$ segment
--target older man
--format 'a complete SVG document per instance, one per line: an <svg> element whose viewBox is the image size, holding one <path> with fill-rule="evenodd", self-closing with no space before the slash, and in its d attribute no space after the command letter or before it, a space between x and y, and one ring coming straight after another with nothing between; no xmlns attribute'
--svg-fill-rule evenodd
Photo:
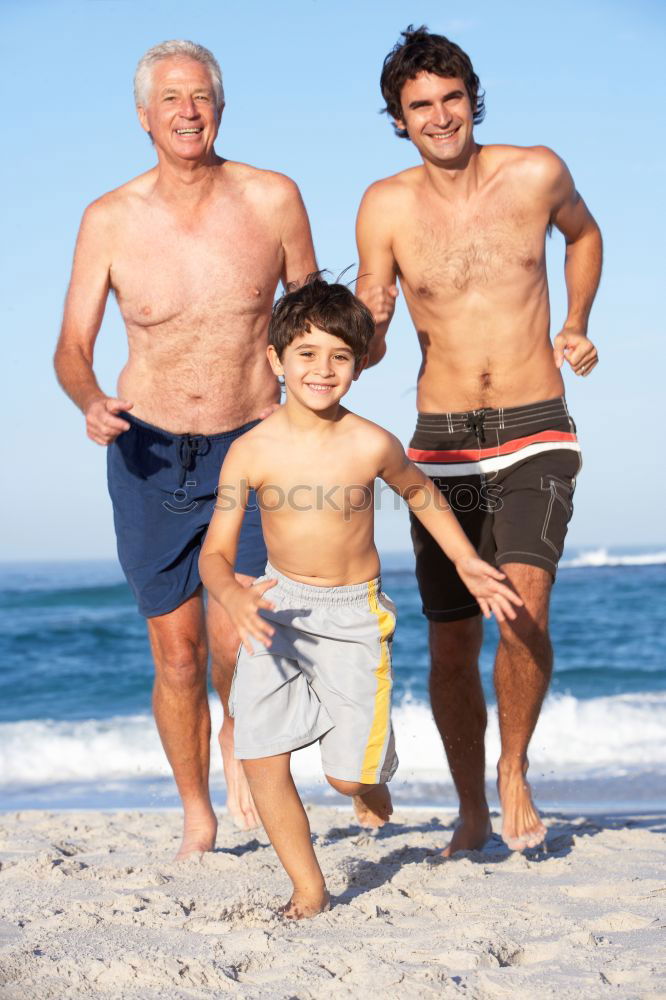
<svg viewBox="0 0 666 1000"><path fill-rule="evenodd" d="M208 50L191 42L169 41L151 48L138 63L134 93L140 122L155 146L157 166L96 200L86 209L79 234L55 364L63 388L85 415L88 437L108 449L108 474L120 560L147 626L155 665L153 708L160 735L184 806L184 832L178 858L213 849L217 825L208 790L210 719L207 697L207 664L210 651L213 683L226 710L238 639L217 602L204 605L197 565L198 551L210 517L220 465L231 442L255 423L278 400L278 388L265 356L267 326L277 284L301 280L316 267L307 215L296 185L285 176L222 158L213 149L225 103L219 64ZM93 372L93 352L110 288L115 293L127 330L130 357L119 377L117 396L108 396L100 387ZM233 758L233 721L226 717L220 735L230 811L238 824L247 829L258 822L242 771ZM257 510L247 511L236 566L239 580L248 585L264 570L265 554Z"/></svg>
<svg viewBox="0 0 666 1000"><path fill-rule="evenodd" d="M587 336L587 323L601 272L601 236L563 161L549 149L477 144L473 128L484 117L483 93L468 56L447 38L410 25L384 63L380 86L398 137L411 140L422 163L370 186L357 217L360 264L359 293L373 310L378 325L370 362L380 361L400 282L419 338L422 360L418 378L418 425L408 454L438 483L482 557L499 565L524 602L515 621L501 621L495 675L502 749L497 771L505 841L514 850L538 845L546 833L527 784L528 748L553 669L548 630L549 599L569 520L581 453L565 400L561 369L565 359L577 375L587 376L597 363L597 350ZM483 629L479 607L431 536L415 520L412 528L419 586L430 630L432 707L460 799L460 823L443 854L481 847L489 833L489 813L484 790L486 709L478 668ZM565 235L568 314L552 345L544 237L552 225Z"/></svg>

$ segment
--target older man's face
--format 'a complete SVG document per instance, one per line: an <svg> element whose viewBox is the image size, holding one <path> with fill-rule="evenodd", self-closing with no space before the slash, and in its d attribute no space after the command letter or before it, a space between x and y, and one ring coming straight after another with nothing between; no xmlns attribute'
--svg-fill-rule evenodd
<svg viewBox="0 0 666 1000"><path fill-rule="evenodd" d="M209 69L198 61L185 57L178 56L163 59L153 66L151 87L146 106L138 109L139 117L143 128L150 133L157 147L165 153L180 159L195 160L205 159L211 151L219 128L220 112L217 106Z"/></svg>

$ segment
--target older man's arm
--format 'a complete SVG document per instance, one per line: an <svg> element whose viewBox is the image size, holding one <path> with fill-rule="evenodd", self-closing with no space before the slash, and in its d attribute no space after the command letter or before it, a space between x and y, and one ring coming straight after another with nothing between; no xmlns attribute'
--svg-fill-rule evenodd
<svg viewBox="0 0 666 1000"><path fill-rule="evenodd" d="M278 200L278 216L280 228L280 236L283 252L283 266L281 276L282 284L286 289L291 284L301 284L307 276L317 270L317 265L308 215L297 185L287 177L281 176L279 181Z"/></svg>
<svg viewBox="0 0 666 1000"><path fill-rule="evenodd" d="M118 417L116 413L132 408L133 402L107 396L99 386L93 370L94 345L102 322L110 285L110 227L109 210L103 199L90 205L84 214L77 241L71 279L66 299L62 327L54 358L56 374L63 389L85 415L87 435L99 445L107 445L130 426Z"/></svg>

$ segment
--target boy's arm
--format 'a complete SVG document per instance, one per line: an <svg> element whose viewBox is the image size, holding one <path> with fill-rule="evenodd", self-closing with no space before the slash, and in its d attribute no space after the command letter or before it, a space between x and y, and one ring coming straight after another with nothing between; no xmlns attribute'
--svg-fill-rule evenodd
<svg viewBox="0 0 666 1000"><path fill-rule="evenodd" d="M263 597L265 591L276 585L276 581L265 581L249 588L241 586L236 580L234 570L238 541L249 493L249 464L246 446L238 440L230 448L221 470L214 513L199 558L199 570L202 581L212 598L224 606L239 634L242 643L249 653L253 652L249 637L253 636L268 647L274 630L258 613L261 608L272 610L274 606Z"/></svg>
<svg viewBox="0 0 666 1000"><path fill-rule="evenodd" d="M512 605L520 606L523 602L510 588L498 581L505 579L504 574L478 557L442 494L435 486L407 457L401 444L394 436L387 433L380 477L405 500L413 514L418 518L453 563L464 584L476 599L485 617L489 618L493 612L500 622L506 617L512 619L517 616Z"/></svg>
<svg viewBox="0 0 666 1000"><path fill-rule="evenodd" d="M357 217L356 234L359 257L359 274L356 285L356 294L372 312L376 324L375 335L370 343L368 366L376 365L386 353L385 337L394 312L398 289L396 282L396 265L393 254L391 232L389 226L390 214L382 203L384 199L378 185L373 185L363 197Z"/></svg>

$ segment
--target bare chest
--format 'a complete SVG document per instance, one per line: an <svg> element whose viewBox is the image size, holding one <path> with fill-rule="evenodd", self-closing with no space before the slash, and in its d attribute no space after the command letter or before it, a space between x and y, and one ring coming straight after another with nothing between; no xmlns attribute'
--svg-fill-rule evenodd
<svg viewBox="0 0 666 1000"><path fill-rule="evenodd" d="M221 206L192 220L147 205L145 210L126 220L117 231L111 269L111 281L124 317L129 324L152 326L183 318L191 326L194 321L217 323L223 315L262 310L270 306L282 268L281 242L270 225L247 206Z"/></svg>
<svg viewBox="0 0 666 1000"><path fill-rule="evenodd" d="M503 198L481 203L472 210L452 210L420 211L400 233L396 241L395 252L401 275L414 297L423 300L439 296L454 297L475 289L484 290L508 281L529 281L544 268L544 248L545 220L541 220L515 200Z"/></svg>
<svg viewBox="0 0 666 1000"><path fill-rule="evenodd" d="M302 454L296 458L291 449L283 462L272 461L263 471L258 488L264 510L271 513L280 513L288 517L307 513L333 519L348 519L355 514L372 510L374 492L374 473L362 463L355 463L330 457L328 462L322 462L322 456Z"/></svg>

